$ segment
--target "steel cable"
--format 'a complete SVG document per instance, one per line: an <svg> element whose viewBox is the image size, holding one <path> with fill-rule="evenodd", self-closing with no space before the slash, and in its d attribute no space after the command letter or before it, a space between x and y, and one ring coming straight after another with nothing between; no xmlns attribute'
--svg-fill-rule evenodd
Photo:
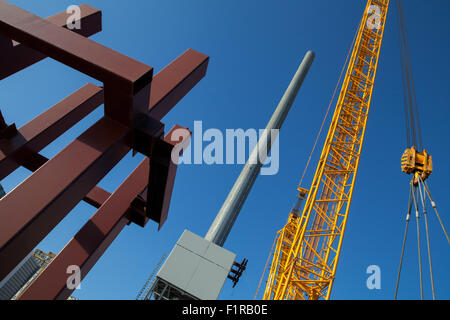
<svg viewBox="0 0 450 320"><path fill-rule="evenodd" d="M413 187L412 180L410 186L409 198L408 207L408 211L406 219L406 225L403 242L400 262L396 285L395 294L394 300L397 300L398 290L399 286L400 276L402 268L404 255L408 230L409 220L410 222L410 216L412 208L412 195Z"/></svg>
<svg viewBox="0 0 450 320"><path fill-rule="evenodd" d="M432 266L431 251L431 245L430 243L429 232L427 214L425 199L424 195L424 191L422 191L421 185L421 183L423 188L424 188L422 179L419 176L419 182L418 187L422 203L424 216L425 220L426 234L427 240L428 256L429 260L430 276L431 284L432 288L433 300L436 300L433 272Z"/></svg>
<svg viewBox="0 0 450 320"><path fill-rule="evenodd" d="M406 121L407 139L408 149L412 144L418 148L418 152L423 150L422 134L421 130L418 105L414 79L412 68L411 58L405 18L403 9L402 0L397 0L398 8L398 13L400 34L399 38L402 61L402 76L403 86L405 117Z"/></svg>
<svg viewBox="0 0 450 320"><path fill-rule="evenodd" d="M440 223L444 233L447 239L449 244L450 244L450 239L448 234L442 221L437 209L436 203L433 200L430 190L426 181L424 181L425 189L428 196L430 200Z"/></svg>
<svg viewBox="0 0 450 320"><path fill-rule="evenodd" d="M416 220L417 230L418 250L419 270L420 280L420 284L421 300L423 300L423 287L422 270L420 241L420 237L419 218L419 214L418 201L416 200L417 196L416 198L417 189L416 188L413 192L413 198L416 211Z"/></svg>

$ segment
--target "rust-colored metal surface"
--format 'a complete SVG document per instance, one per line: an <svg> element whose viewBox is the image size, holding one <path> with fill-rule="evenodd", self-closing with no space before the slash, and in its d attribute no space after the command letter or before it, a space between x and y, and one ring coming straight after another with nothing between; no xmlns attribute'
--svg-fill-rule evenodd
<svg viewBox="0 0 450 320"><path fill-rule="evenodd" d="M45 300L50 299L67 299L73 291L66 286L67 278L67 271L68 267L74 265L80 267L81 273L81 279L85 276L103 253L129 221L131 213L129 210L131 203L146 186L147 180L141 178L149 175L150 163L149 159L145 159L116 190L111 197L106 200L97 212L80 230L71 241L67 244L62 252L58 254L49 266L37 280L33 282L29 288L21 295L20 300L35 299ZM168 133L164 140L173 145L179 141L172 141L173 131L180 128L177 126ZM168 183L173 185L173 179Z"/></svg>
<svg viewBox="0 0 450 320"><path fill-rule="evenodd" d="M0 35L0 50L2 53L2 58L0 61L0 80L4 79L46 58L46 55L42 53L10 39L4 36ZM84 4L79 6L81 11L80 23L81 29L74 29L70 31L80 34L85 37L88 37L101 31L102 27L102 16L101 11ZM47 18L46 20L60 27L67 27L67 20L69 15L65 11Z"/></svg>
<svg viewBox="0 0 450 320"><path fill-rule="evenodd" d="M127 224L134 223L144 227L149 220L157 221L160 229L167 219L177 166L171 159L173 148L190 134L178 125L164 137L164 124L160 121L206 74L209 57L192 49L188 50L153 77L153 68L85 38L101 30L101 11L85 5L80 6L82 29L72 32L66 28L67 14L63 13L43 19L4 1L0 1L0 80L5 78L45 58L50 57L104 83L102 87L88 84L19 129L5 121L0 112L0 181L22 165L33 172L27 179L0 200L0 280L7 276L24 257L57 226L60 221L81 201L85 201L99 210L66 246L23 295L21 299L65 299L72 291L65 287L67 276L67 265L79 265L83 278L115 238ZM105 113L103 117L51 159L44 158L39 152L103 103ZM96 185L130 150L144 154L146 158L116 191L110 193Z"/></svg>

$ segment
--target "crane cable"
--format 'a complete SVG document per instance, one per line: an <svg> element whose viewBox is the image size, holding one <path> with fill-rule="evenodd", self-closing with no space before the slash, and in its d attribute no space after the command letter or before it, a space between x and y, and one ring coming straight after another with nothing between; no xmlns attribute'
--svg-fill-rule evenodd
<svg viewBox="0 0 450 320"><path fill-rule="evenodd" d="M402 268L405 249L409 223L412 209L412 197L413 187L412 180L410 184L409 201L408 210L406 220L406 225L403 242L401 254L400 263L398 273L394 300L397 300L398 290L401 272Z"/></svg>
<svg viewBox="0 0 450 320"><path fill-rule="evenodd" d="M428 257L429 259L430 277L432 289L433 299L434 301L436 299L434 283L434 279L433 272L431 256L431 249L429 233L428 222L426 206L425 199L425 189L422 178L419 175L419 179L421 183L421 184L418 185L419 192L422 204L423 209L423 213L425 221L426 237L427 241Z"/></svg>
<svg viewBox="0 0 450 320"><path fill-rule="evenodd" d="M421 300L423 300L423 284L422 269L421 254L420 235L419 214L419 210L417 198L417 189L413 191L413 199L414 205L416 212L416 221L417 233L418 253L419 270L420 282L420 290Z"/></svg>
<svg viewBox="0 0 450 320"><path fill-rule="evenodd" d="M419 116L418 107L411 61L410 50L403 7L402 0L397 0L398 8L399 34L399 41L401 56L402 79L403 85L404 106L405 116L407 149L415 145L420 153L423 149L422 136Z"/></svg>
<svg viewBox="0 0 450 320"><path fill-rule="evenodd" d="M302 185L302 183L307 171L313 155L316 149L317 145L322 133L324 126L326 122L336 95L338 89L345 71L345 68L347 65L351 55L353 47L354 47L358 33L359 32L356 32L346 58L345 62L343 66L337 83L330 101L325 115L314 144L312 150L310 154L305 168L302 174L299 184L299 189ZM360 24L361 26L362 20L362 19L361 19Z"/></svg>
<svg viewBox="0 0 450 320"><path fill-rule="evenodd" d="M450 246L450 239L448 234L444 225L437 209L437 206L433 199L431 195L431 192L428 185L426 181L423 181L424 187L425 187L425 191L428 196L430 201L433 208L434 209L439 221L445 235Z"/></svg>
<svg viewBox="0 0 450 320"><path fill-rule="evenodd" d="M272 253L274 248L277 241L277 237L276 237L273 243L272 247L270 251L265 265L264 270L259 283L253 300L256 300L258 294L265 274L268 266L269 264L270 259L272 255L270 254Z"/></svg>

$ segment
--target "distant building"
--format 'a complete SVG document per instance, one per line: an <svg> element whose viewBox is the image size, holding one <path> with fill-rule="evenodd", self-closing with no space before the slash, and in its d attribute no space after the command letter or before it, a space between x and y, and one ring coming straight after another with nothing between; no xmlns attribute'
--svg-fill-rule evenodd
<svg viewBox="0 0 450 320"><path fill-rule="evenodd" d="M15 300L31 283L50 263L56 255L53 253L45 253L40 250L36 250L29 254L5 279L0 282L0 300ZM73 300L73 297L68 299Z"/></svg>

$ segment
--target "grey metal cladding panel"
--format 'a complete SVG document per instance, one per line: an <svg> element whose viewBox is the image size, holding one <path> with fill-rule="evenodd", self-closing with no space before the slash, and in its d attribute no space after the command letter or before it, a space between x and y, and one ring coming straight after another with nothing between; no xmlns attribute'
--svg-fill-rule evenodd
<svg viewBox="0 0 450 320"><path fill-rule="evenodd" d="M0 290L0 300L10 300L14 295L14 290L8 285L4 285Z"/></svg>
<svg viewBox="0 0 450 320"><path fill-rule="evenodd" d="M228 275L228 271L213 263L209 261L202 259L194 275L190 281L187 287L186 291L202 300L216 300L220 293L226 279Z"/></svg>
<svg viewBox="0 0 450 320"><path fill-rule="evenodd" d="M11 299L11 295L9 293L5 292L2 291L4 290L0 290L0 300L9 300Z"/></svg>
<svg viewBox="0 0 450 320"><path fill-rule="evenodd" d="M226 270L226 271L230 271L236 258L236 254L233 253L221 247L216 245L213 243L211 243L206 252L204 256L204 258L220 266Z"/></svg>
<svg viewBox="0 0 450 320"><path fill-rule="evenodd" d="M177 245L181 246L199 255L203 256L208 248L210 243L210 242L197 235L193 233L188 230L185 230L180 238L177 243Z"/></svg>
<svg viewBox="0 0 450 320"><path fill-rule="evenodd" d="M177 245L176 245L161 268L156 276L183 290L187 291L186 287L198 267L201 258L197 255Z"/></svg>

